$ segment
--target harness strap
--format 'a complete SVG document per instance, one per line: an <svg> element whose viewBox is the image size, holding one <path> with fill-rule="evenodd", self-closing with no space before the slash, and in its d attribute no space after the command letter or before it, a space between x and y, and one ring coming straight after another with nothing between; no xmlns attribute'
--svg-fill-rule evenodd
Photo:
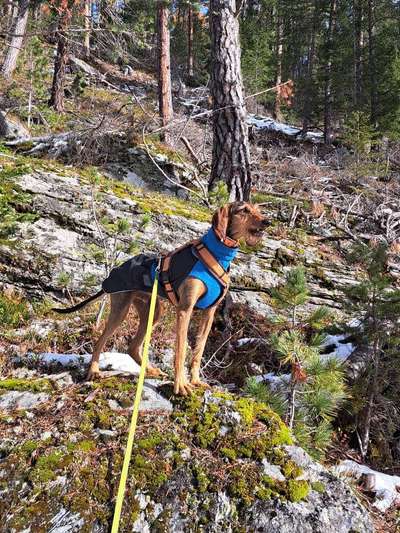
<svg viewBox="0 0 400 533"><path fill-rule="evenodd" d="M163 285L166 294L171 303L175 306L179 305L178 299L170 279L170 267L172 258L175 254L184 249L191 246L195 249L200 260L215 278L219 281L223 288L222 294L217 303L225 296L229 283L229 275L215 258L206 246L202 243L200 239L196 239L185 244L162 258L160 272L160 280ZM236 242L231 239L232 242Z"/></svg>
<svg viewBox="0 0 400 533"><path fill-rule="evenodd" d="M163 258L161 266L160 276L160 280L164 287L165 292L168 298L173 305L176 306L178 305L178 300L176 296L175 292L171 283L169 280L169 270L172 257L175 254L169 254Z"/></svg>
<svg viewBox="0 0 400 533"><path fill-rule="evenodd" d="M194 247L197 252L199 257L203 263L207 268L217 279L225 289L228 285L229 281L229 275L219 263L208 249L202 242L199 242L194 245Z"/></svg>
<svg viewBox="0 0 400 533"><path fill-rule="evenodd" d="M171 303L175 306L179 305L178 304L178 299L172 284L170 280L169 271L172 258L175 254L179 252L188 247L195 245L200 242L200 239L196 239L189 242L174 250L162 258L161 266L160 271L160 280L162 283L166 294Z"/></svg>

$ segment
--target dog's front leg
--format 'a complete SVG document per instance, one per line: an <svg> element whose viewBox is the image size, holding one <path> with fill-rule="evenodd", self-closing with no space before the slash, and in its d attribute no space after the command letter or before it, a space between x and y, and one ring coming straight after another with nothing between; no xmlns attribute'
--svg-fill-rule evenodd
<svg viewBox="0 0 400 533"><path fill-rule="evenodd" d="M183 308L177 307L176 334L175 355L174 366L175 375L174 390L175 394L186 395L191 392L192 388L186 376L185 363L187 347L187 336L189 324L193 309L193 307Z"/></svg>
<svg viewBox="0 0 400 533"><path fill-rule="evenodd" d="M191 364L191 384L194 386L203 386L208 387L208 385L200 380L200 366L202 357L206 343L213 321L216 309L216 305L203 311L196 338L195 346L193 352L193 356Z"/></svg>
<svg viewBox="0 0 400 533"><path fill-rule="evenodd" d="M187 342L187 337L189 324L194 307L199 298L204 294L205 290L204 284L200 280L189 278L181 285L179 292L179 303L177 307L176 332L175 355L174 367L175 375L174 392L177 394L186 395L191 392L192 386L189 382L186 376L185 365Z"/></svg>

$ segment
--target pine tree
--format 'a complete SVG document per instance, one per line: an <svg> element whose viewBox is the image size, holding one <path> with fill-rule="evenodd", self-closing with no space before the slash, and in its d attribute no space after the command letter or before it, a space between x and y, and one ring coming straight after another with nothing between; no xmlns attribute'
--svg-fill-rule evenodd
<svg viewBox="0 0 400 533"><path fill-rule="evenodd" d="M288 272L284 284L273 291L273 305L282 312L278 321L281 331L271 337L271 345L284 368L290 368L287 390L276 391L269 389L267 385L250 382L247 391L277 408L293 431L299 442L315 456L320 456L329 444L332 431L331 423L345 396L344 376L341 363L335 358L322 359L320 352L325 337L320 333L331 321L330 312L322 306L309 314L302 312L303 306L309 301L309 297L304 270L299 267Z"/></svg>
<svg viewBox="0 0 400 533"><path fill-rule="evenodd" d="M230 193L230 200L249 200L251 185L251 176L248 131L246 120L246 110L244 98L241 71L238 13L239 3L234 0L211 0L210 7L211 53L212 62L211 71L211 91L213 102L213 146L211 176L209 182L209 189L213 188L217 181L226 181Z"/></svg>
<svg viewBox="0 0 400 533"><path fill-rule="evenodd" d="M348 308L354 319L349 330L366 348L367 358L365 362L365 370L356 382L355 387L359 392L356 416L357 433L361 455L365 458L368 454L371 437L371 432L374 413L383 408L389 415L390 409L384 394L385 389L389 388L387 379L391 380L397 376L393 381L399 380L400 372L395 363L399 356L398 348L400 340L400 290L393 287L393 282L387 272L388 249L386 245L381 244L376 246L356 245L349 258L352 263L362 267L366 274L364 280L345 291L349 301Z"/></svg>

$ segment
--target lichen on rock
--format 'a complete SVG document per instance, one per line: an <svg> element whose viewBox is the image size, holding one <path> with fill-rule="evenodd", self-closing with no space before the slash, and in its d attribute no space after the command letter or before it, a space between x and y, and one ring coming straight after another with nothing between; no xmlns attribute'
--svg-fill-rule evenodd
<svg viewBox="0 0 400 533"><path fill-rule="evenodd" d="M174 398L173 413L155 411L142 414L134 444L121 523L122 531L201 531L213 532L262 530L275 532L289 531L332 531L324 528L328 514L331 523L335 523L335 513L342 515L336 532L345 533L355 530L368 533L372 531L368 516L349 489L306 455L297 453L289 430L279 417L268 407L249 398L218 391L206 391L182 399ZM55 389L41 412L36 411L33 417L0 418L0 429L6 437L0 451L2 458L0 465L0 518L8 531L45 530L73 523L72 530L107 532L111 518L122 464L131 404L135 390L135 383L124 377L112 377L93 384L66 384L61 390ZM23 433L13 433L13 423L23 425ZM62 395L63 403L61 408L62 424L57 409ZM109 402L117 403L122 408L112 409ZM311 522L319 524L317 529L310 529ZM54 428L51 432L44 430L50 424ZM104 431L108 431L106 439L101 436Z"/></svg>

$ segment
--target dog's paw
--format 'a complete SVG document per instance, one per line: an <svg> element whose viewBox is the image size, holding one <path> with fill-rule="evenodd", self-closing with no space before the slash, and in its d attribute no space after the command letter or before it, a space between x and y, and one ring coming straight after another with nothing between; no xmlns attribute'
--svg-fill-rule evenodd
<svg viewBox="0 0 400 533"><path fill-rule="evenodd" d="M146 370L146 377L148 378L152 378L163 379L169 376L164 372L159 369L159 368L150 366Z"/></svg>
<svg viewBox="0 0 400 533"><path fill-rule="evenodd" d="M193 379L189 382L192 387L199 388L209 389L211 388L209 384L198 379Z"/></svg>
<svg viewBox="0 0 400 533"><path fill-rule="evenodd" d="M86 381L94 381L100 378L100 371L97 371L89 370L86 377Z"/></svg>
<svg viewBox="0 0 400 533"><path fill-rule="evenodd" d="M186 379L183 380L175 381L174 388L174 393L178 395L185 396L186 396L192 393L194 388Z"/></svg>

